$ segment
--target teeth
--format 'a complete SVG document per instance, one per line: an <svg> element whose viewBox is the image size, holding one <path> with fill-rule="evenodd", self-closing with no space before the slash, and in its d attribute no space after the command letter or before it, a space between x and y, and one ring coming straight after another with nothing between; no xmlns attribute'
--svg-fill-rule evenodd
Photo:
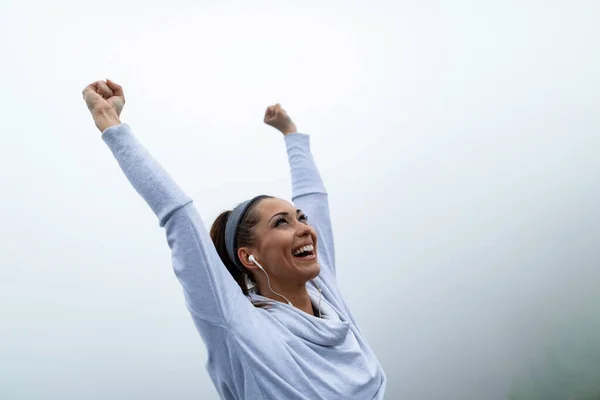
<svg viewBox="0 0 600 400"><path fill-rule="evenodd" d="M310 252L314 251L314 246L312 245L308 245L296 250L293 254L293 255L297 255L301 253L306 251L310 251Z"/></svg>

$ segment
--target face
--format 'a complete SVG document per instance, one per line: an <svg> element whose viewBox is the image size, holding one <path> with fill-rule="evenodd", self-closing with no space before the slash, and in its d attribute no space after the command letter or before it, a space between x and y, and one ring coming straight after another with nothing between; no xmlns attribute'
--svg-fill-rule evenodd
<svg viewBox="0 0 600 400"><path fill-rule="evenodd" d="M315 231L308 223L307 216L287 201L275 198L268 198L260 201L256 206L255 211L259 214L260 218L255 230L257 241L253 251L258 261L268 273L271 279L278 279L290 282L297 282L303 284L317 276L320 271L317 256L317 236Z"/></svg>

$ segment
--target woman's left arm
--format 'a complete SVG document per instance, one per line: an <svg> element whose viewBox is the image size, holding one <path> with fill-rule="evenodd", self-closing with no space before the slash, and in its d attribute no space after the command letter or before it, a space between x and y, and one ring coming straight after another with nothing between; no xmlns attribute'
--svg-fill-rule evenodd
<svg viewBox="0 0 600 400"><path fill-rule="evenodd" d="M298 133L295 125L285 111L279 104L268 108L266 112L264 122L283 132L286 146L291 173L292 187L292 202L308 216L308 222L317 232L318 237L317 242L318 257L321 263L321 267L329 269L331 273L335 276L335 254L334 241L327 192L310 149L310 135Z"/></svg>

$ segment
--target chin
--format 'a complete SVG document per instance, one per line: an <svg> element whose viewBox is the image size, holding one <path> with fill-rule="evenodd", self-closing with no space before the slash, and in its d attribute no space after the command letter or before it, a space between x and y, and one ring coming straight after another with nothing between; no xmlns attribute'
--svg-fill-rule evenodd
<svg viewBox="0 0 600 400"><path fill-rule="evenodd" d="M315 269L314 267L314 271L313 276L311 276L310 280L314 279L319 276L320 272L320 266L317 262Z"/></svg>
<svg viewBox="0 0 600 400"><path fill-rule="evenodd" d="M308 266L304 267L307 275L307 281L316 278L320 273L321 268L319 263L318 260L316 260Z"/></svg>
<svg viewBox="0 0 600 400"><path fill-rule="evenodd" d="M316 255L306 259L294 260L294 263L297 269L302 273L303 277L307 282L315 278L319 275L321 270L319 261Z"/></svg>

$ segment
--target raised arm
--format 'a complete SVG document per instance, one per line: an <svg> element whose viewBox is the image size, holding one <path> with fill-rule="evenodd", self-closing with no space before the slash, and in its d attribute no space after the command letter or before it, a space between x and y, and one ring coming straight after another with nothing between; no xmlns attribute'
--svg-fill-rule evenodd
<svg viewBox="0 0 600 400"><path fill-rule="evenodd" d="M206 323L227 326L233 314L249 314L248 309L253 308L220 260L207 231L192 201L134 136L129 126L120 122L119 116L124 103L122 88L110 81L104 82L100 81L84 88L84 97L98 128L103 132L102 137L110 149L128 180L157 216L160 226L165 228L168 244L171 248L174 271L183 288L187 307L195 320L201 334L207 334L208 330L201 329Z"/></svg>
<svg viewBox="0 0 600 400"><path fill-rule="evenodd" d="M318 236L318 255L322 268L326 268L335 276L335 254L334 241L327 192L311 152L309 135L298 132L295 124L282 107L278 104L267 108L265 115L264 122L283 133L286 146L291 173L292 187L292 200L297 207L301 209L307 214L309 223L316 229Z"/></svg>

